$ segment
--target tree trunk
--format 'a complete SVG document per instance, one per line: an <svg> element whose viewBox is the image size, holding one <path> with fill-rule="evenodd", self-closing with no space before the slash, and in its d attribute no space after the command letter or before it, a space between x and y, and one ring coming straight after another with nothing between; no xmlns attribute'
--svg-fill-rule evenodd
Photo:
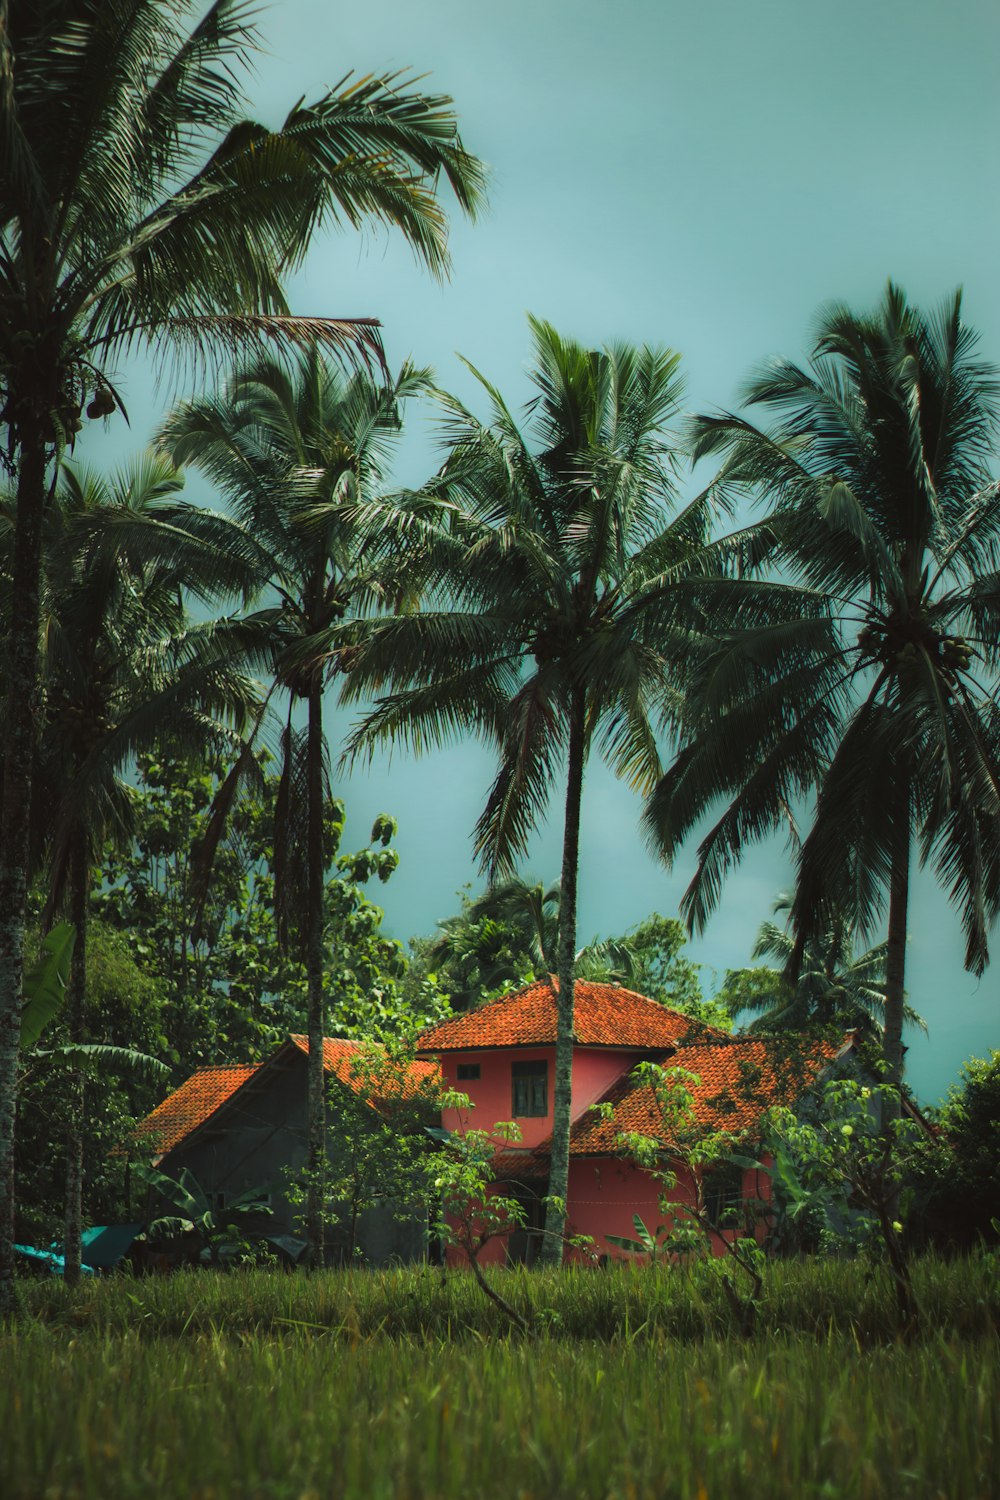
<svg viewBox="0 0 1000 1500"><path fill-rule="evenodd" d="M3 737L4 777L0 830L0 1316L13 1306L14 1145L27 883L29 815L38 677L39 579L46 468L41 419L20 443L10 623L6 662L6 696Z"/></svg>
<svg viewBox="0 0 1000 1500"><path fill-rule="evenodd" d="M883 1054L887 1069L886 1081L898 1088L902 1081L903 1071L902 1027L905 990L905 953L907 930L910 851L910 788L908 772L904 772L901 785L898 791L899 807L892 856L886 966L885 1014Z"/></svg>
<svg viewBox="0 0 1000 1500"><path fill-rule="evenodd" d="M64 1252L66 1285L74 1286L80 1281L82 1259L83 1133L86 1100L84 1075L74 1068L69 1077L69 1121L66 1140L66 1190ZM79 1045L86 1041L87 930L90 873L85 834L80 830L76 835L71 867L70 919L75 929L75 939L67 993L68 1026L71 1044Z"/></svg>
<svg viewBox="0 0 1000 1500"><path fill-rule="evenodd" d="M324 1213L326 1166L325 1083L323 1062L324 1020L323 969L324 883L323 834L323 748L322 685L318 681L310 690L308 704L307 775L308 829L308 901L306 957L309 1055L307 1077L308 1150L306 1227L310 1266L317 1267L324 1263Z"/></svg>
<svg viewBox="0 0 1000 1500"><path fill-rule="evenodd" d="M567 787L565 809L559 929L557 1031L555 1063L553 1128L545 1223L538 1265L561 1266L563 1258L568 1182L571 1113L577 894L580 820L585 749L585 688L574 688L570 705Z"/></svg>

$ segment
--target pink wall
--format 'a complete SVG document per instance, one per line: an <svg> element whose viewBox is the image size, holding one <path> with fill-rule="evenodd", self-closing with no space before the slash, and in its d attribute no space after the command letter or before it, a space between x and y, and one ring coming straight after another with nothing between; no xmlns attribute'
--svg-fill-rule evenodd
<svg viewBox="0 0 1000 1500"><path fill-rule="evenodd" d="M641 1258L608 1243L607 1234L635 1239L634 1216L637 1212L652 1233L665 1221L659 1206L660 1186L647 1172L631 1163L611 1157L597 1158L571 1158L569 1176L567 1236L590 1236L594 1242L587 1250L567 1250L566 1260L592 1262L593 1258L606 1255L613 1259L639 1262ZM769 1200L771 1180L764 1174L746 1170L743 1179L744 1198ZM490 1242L480 1254L481 1265L502 1265L507 1262L506 1240L501 1237ZM673 1201L683 1202L693 1197L693 1189L681 1176L670 1194ZM713 1237L712 1253L717 1256L725 1254L723 1238L732 1239L733 1229ZM447 1260L450 1265L464 1264L464 1255L449 1249ZM763 1239L766 1227L760 1224L756 1238ZM502 1194L508 1191L503 1183L497 1189Z"/></svg>
<svg viewBox="0 0 1000 1500"><path fill-rule="evenodd" d="M445 1086L468 1095L472 1108L467 1110L445 1110L441 1119L445 1129L462 1131L469 1129L490 1131L496 1123L512 1120L512 1085L511 1066L513 1061L527 1062L545 1060L549 1063L548 1096L548 1114L544 1116L520 1118L517 1122L521 1128L523 1145L530 1147L539 1144L551 1133L553 1084L552 1075L554 1048L529 1049L487 1050L456 1054L444 1053L441 1060ZM479 1064L481 1076L478 1080L457 1080L458 1063Z"/></svg>
<svg viewBox="0 0 1000 1500"><path fill-rule="evenodd" d="M496 1123L512 1120L512 1066L514 1062L546 1061L548 1065L548 1112L546 1116L517 1118L523 1145L529 1148L539 1144L551 1134L553 1119L554 1078L554 1048L507 1048L444 1054L440 1057L445 1086L466 1094L473 1108L466 1110L445 1110L442 1123L449 1130L491 1130ZM572 1114L574 1120L601 1097L618 1078L632 1069L641 1055L607 1049L576 1048L573 1060ZM457 1080L458 1064L479 1064L481 1077L477 1080Z"/></svg>
<svg viewBox="0 0 1000 1500"><path fill-rule="evenodd" d="M635 1238L633 1215L638 1213L651 1232L663 1221L658 1202L660 1187L646 1172L630 1163L610 1156L601 1158L570 1158L567 1234L591 1235L594 1243L590 1253L570 1252L570 1258L610 1255L614 1258L629 1258L624 1251L607 1244L607 1234ZM442 1054L441 1061L445 1085L468 1095L472 1108L444 1110L442 1123L448 1130L492 1129L497 1123L512 1119L512 1062L545 1060L549 1064L547 1116L519 1118L522 1146L532 1148L548 1138L552 1129L554 1048L509 1048ZM631 1070L641 1055L611 1050L575 1048L573 1063L573 1120L578 1119L620 1077ZM769 1197L770 1178L749 1171L744 1174L744 1197ZM486 1246L480 1257L482 1264L503 1264L506 1260L506 1241L500 1237ZM480 1079L458 1081L458 1063L480 1065ZM691 1195L680 1180L670 1195L680 1201ZM460 1264L465 1257L449 1251L449 1263ZM725 1253L720 1236L713 1248L716 1254Z"/></svg>
<svg viewBox="0 0 1000 1500"><path fill-rule="evenodd" d="M570 1159L567 1234L592 1236L594 1243L588 1254L621 1258L624 1252L606 1242L607 1233L635 1238L633 1215L638 1213L649 1229L655 1229L661 1219L657 1203L659 1187L648 1174L633 1164L613 1158L577 1158ZM571 1258L578 1259L580 1255L571 1253Z"/></svg>

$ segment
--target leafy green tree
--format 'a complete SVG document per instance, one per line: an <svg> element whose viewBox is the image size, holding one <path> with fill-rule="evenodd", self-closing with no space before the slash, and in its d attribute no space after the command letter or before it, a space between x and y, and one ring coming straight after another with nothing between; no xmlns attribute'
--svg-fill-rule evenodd
<svg viewBox="0 0 1000 1500"><path fill-rule="evenodd" d="M690 925L701 929L718 900L725 873L749 843L783 827L803 799L815 799L810 830L798 849L789 977L795 984L810 940L821 943L837 913L847 913L856 932L869 936L887 911L884 1052L890 1082L901 1081L907 911L912 853L933 866L962 914L968 968L982 974L988 959L987 931L1000 906L1000 717L993 690L1000 658L1000 489L990 474L999 411L996 371L973 356L975 336L962 319L958 294L934 316L922 315L892 284L872 315L835 306L825 312L807 365L778 360L750 382L746 400L776 413L775 425L763 428L736 414L697 419L694 455L725 454L721 485L764 497L770 513L730 547L741 568L690 597L711 624L706 647L688 686L686 744L649 802L646 826L668 860L714 803L726 807L699 845L697 871L683 902ZM781 581L747 576L764 559L781 566Z"/></svg>
<svg viewBox="0 0 1000 1500"><path fill-rule="evenodd" d="M810 1119L784 1106L770 1111L767 1149L775 1165L771 1169L786 1201L786 1214L808 1214L818 1205L834 1237L846 1243L845 1226L851 1224L851 1240L881 1254L890 1271L902 1332L915 1332L919 1318L919 1308L913 1287L901 1205L902 1190L924 1153L924 1133L914 1118L899 1115L899 1088L891 1083L869 1086L853 1078L827 1080L820 1092L820 1106Z"/></svg>
<svg viewBox="0 0 1000 1500"><path fill-rule="evenodd" d="M529 953L521 945L521 935L509 925L487 915L473 919L469 914L470 898L463 896L463 911L440 920L434 936L410 938L409 966L403 987L407 993L423 984L433 984L447 998L450 1011L459 1012L473 1008L500 992L532 981L536 976Z"/></svg>
<svg viewBox="0 0 1000 1500"><path fill-rule="evenodd" d="M491 1130L470 1130L448 1133L442 1131L440 1152L426 1160L425 1169L431 1200L437 1211L434 1229L441 1241L464 1255L480 1290L523 1333L530 1331L529 1319L486 1279L479 1258L486 1246L497 1239L506 1240L525 1226L525 1208L517 1199L495 1191L496 1141L517 1142L521 1134L515 1122L496 1122Z"/></svg>
<svg viewBox="0 0 1000 1500"><path fill-rule="evenodd" d="M279 791L274 810L275 893L278 939L305 962L308 986L310 1190L307 1230L313 1258L322 1262L322 1176L325 1160L323 1059L324 873L330 857L323 847L322 810L330 795L323 713L323 690L345 665L335 639L347 611L364 614L401 594L398 569L373 571L368 559L366 533L356 520L358 506L383 482L385 465L401 426L401 402L426 388L429 374L406 365L393 385L383 385L360 372L348 380L312 346L293 367L262 359L240 371L222 394L182 404L169 416L160 439L178 463L195 463L223 493L232 513L219 533L255 567L259 592L276 595L250 622L260 632L256 656L287 701ZM217 823L226 816L241 771L254 765L248 753L237 764L218 801ZM306 724L298 729L292 716L304 706ZM211 536L221 529L212 517L206 522Z"/></svg>
<svg viewBox="0 0 1000 1500"><path fill-rule="evenodd" d="M449 98L419 94L402 76L349 78L311 103L299 102L276 131L244 118L241 80L257 49L254 9L241 0L214 0L200 16L192 0L64 0L7 6L0 7L0 395L8 458L17 484L12 615L7 646L3 797L0 828L0 1308L12 1303L12 1203L7 1200L14 1135L18 1025L28 878L28 817L38 679L39 599L42 527L53 466L82 425L82 407L96 421L122 407L110 375L120 354L141 344L157 352L167 343L193 354L311 337L335 348L378 347L372 326L290 317L282 289L283 274L301 262L314 229L325 222L358 227L374 221L399 230L434 272L447 269L447 221L435 189L445 177L462 208L473 213L483 198L483 168L462 147Z"/></svg>
<svg viewBox="0 0 1000 1500"><path fill-rule="evenodd" d="M477 897L462 896L462 911L440 921L434 937L411 939L411 966L407 981L410 986L431 973L456 1010L472 1008L504 989L524 984L553 971L558 930L560 884L547 886L515 877L486 890ZM731 1028L731 1018L724 1007L703 997L699 980L699 966L680 954L687 939L682 923L654 913L624 934L595 940L576 951L575 978L623 985L725 1031Z"/></svg>
<svg viewBox="0 0 1000 1500"><path fill-rule="evenodd" d="M516 932L537 973L553 972L556 966L561 889L558 881L547 886L539 881L531 881L514 875L492 885L469 904L468 915L471 920L487 917L508 925Z"/></svg>
<svg viewBox="0 0 1000 1500"><path fill-rule="evenodd" d="M655 1136L633 1131L619 1133L616 1149L645 1169L661 1187L658 1206L666 1221L651 1232L638 1215L633 1217L638 1239L609 1235L609 1242L634 1254L708 1258L743 1336L753 1333L762 1289L765 1261L758 1234L765 1205L743 1197L742 1178L747 1131L732 1131L697 1119L694 1091L701 1083L700 1077L681 1066L664 1067L648 1061L639 1065L632 1074L652 1092L659 1116ZM731 1167L736 1167L737 1185L728 1202L721 1193L713 1199L712 1188ZM750 1069L733 1102L750 1103L755 1087Z"/></svg>
<svg viewBox="0 0 1000 1500"><path fill-rule="evenodd" d="M346 679L348 698L383 694L348 742L351 757L398 738L418 751L471 732L482 737L498 751L498 772L475 832L476 853L493 881L511 876L565 766L563 844L558 955L559 1014L554 1097L554 1130L544 1255L558 1263L562 1253L567 1178L580 818L585 763L594 743L614 770L638 789L651 788L663 770L655 736L671 708L666 640L676 630L664 603L676 578L702 567L708 501L700 496L671 521L675 463L664 423L677 411L681 388L678 354L619 345L592 352L532 318L534 396L528 406L528 429L523 434L497 389L474 371L489 401L490 417L484 424L454 397L442 396L447 456L438 476L393 525L387 507L376 508L391 537L416 533L424 548L418 561L426 587L444 603L380 623L370 631Z"/></svg>
<svg viewBox="0 0 1000 1500"><path fill-rule="evenodd" d="M1000 1050L993 1050L988 1057L972 1058L964 1065L959 1083L951 1087L933 1125L932 1141L913 1175L918 1198L916 1233L936 1245L948 1248L971 1248L978 1240L996 1244L1000 1238Z"/></svg>
<svg viewBox="0 0 1000 1500"><path fill-rule="evenodd" d="M595 941L580 951L577 961L577 977L606 980L622 984L670 1008L724 1031L731 1029L731 1017L715 998L706 998L702 992L698 965L682 954L688 936L680 920L654 913L620 936Z"/></svg>
<svg viewBox="0 0 1000 1500"><path fill-rule="evenodd" d="M305 1030L307 993L304 964L279 943L275 905L274 811L281 783L263 754L259 794L236 805L217 853L206 898L200 899L193 882L192 853L204 840L225 767L161 755L141 758L132 795L134 832L128 845L107 852L94 905L105 923L118 929L134 957L161 985L170 1002L161 1046L179 1080L202 1064L262 1060L289 1032ZM398 993L406 962L400 946L381 932L382 910L363 893L369 879L388 880L396 863L395 851L381 843L384 820L374 847L354 852L342 851L344 806L331 798L323 811L324 839L332 870L325 884L324 921L332 937L323 975L326 1009L337 1035L402 1034L439 1015L440 1003L417 988L407 1002Z"/></svg>
<svg viewBox="0 0 1000 1500"><path fill-rule="evenodd" d="M547 886L515 876L495 883L475 897L461 892L461 912L439 921L433 937L411 939L411 972L407 983L411 985L432 974L435 981L448 996L453 1010L464 1010L475 1007L505 987L525 983L554 969L559 907L559 883Z"/></svg>
<svg viewBox="0 0 1000 1500"><path fill-rule="evenodd" d="M442 1092L440 1076L430 1071L416 1076L412 1068L414 1037L396 1036L388 1044L384 1041L361 1047L351 1065L349 1087L339 1081L330 1081L328 1149L330 1164L325 1189L342 1234L345 1254L350 1263L355 1262L360 1250L358 1239L361 1216L368 1210L381 1207L391 1210L398 1219L420 1216L426 1226L425 1161L433 1145L427 1129L440 1124Z"/></svg>

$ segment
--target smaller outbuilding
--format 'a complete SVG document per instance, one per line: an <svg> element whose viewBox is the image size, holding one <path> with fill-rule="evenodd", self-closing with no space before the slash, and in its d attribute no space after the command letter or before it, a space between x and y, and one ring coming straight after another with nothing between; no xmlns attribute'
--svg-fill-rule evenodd
<svg viewBox="0 0 1000 1500"><path fill-rule="evenodd" d="M216 1212L251 1192L269 1211L245 1218L240 1227L246 1238L277 1241L280 1248L303 1246L295 1182L307 1161L307 1038L293 1034L267 1059L259 1064L210 1067L198 1070L135 1128L130 1154L175 1180L187 1168ZM439 1068L431 1061L399 1062L374 1045L341 1038L324 1040L324 1068L328 1081L328 1146L331 1192L338 1201L327 1235L327 1260L333 1264L356 1260L374 1266L425 1259L427 1252L427 1221L423 1210L408 1211L406 1196L406 1152L398 1149L401 1134L422 1141L424 1125L437 1122ZM149 1203L148 1218L177 1211L167 1204Z"/></svg>

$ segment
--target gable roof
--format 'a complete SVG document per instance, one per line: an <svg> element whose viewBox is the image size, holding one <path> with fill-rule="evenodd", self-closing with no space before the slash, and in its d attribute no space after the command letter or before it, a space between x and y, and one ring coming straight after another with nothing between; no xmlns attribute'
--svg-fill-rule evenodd
<svg viewBox="0 0 1000 1500"><path fill-rule="evenodd" d="M201 1124L257 1071L257 1064L229 1065L201 1068L165 1099L134 1128L132 1139L155 1155L164 1155Z"/></svg>
<svg viewBox="0 0 1000 1500"><path fill-rule="evenodd" d="M809 1044L805 1050L792 1046L783 1049L773 1038L733 1038L725 1042L698 1042L680 1048L665 1061L697 1077L698 1083L684 1083L691 1095L695 1126L739 1136L752 1130L768 1107L790 1104L819 1077L824 1068L854 1045L852 1033L844 1041ZM612 1106L606 1117L595 1108L585 1111L570 1129L570 1156L622 1156L619 1135L633 1133L658 1138L663 1136L663 1117L653 1086L629 1074L616 1081L596 1104ZM496 1163L506 1172L542 1176L551 1145L551 1136L530 1151L499 1151Z"/></svg>
<svg viewBox="0 0 1000 1500"><path fill-rule="evenodd" d="M449 1051L556 1045L558 980L553 975L423 1031L418 1039L419 1055ZM574 986L574 1037L577 1045L620 1049L662 1051L676 1046L694 1028L711 1036L721 1035L646 997L616 985L577 980Z"/></svg>
<svg viewBox="0 0 1000 1500"><path fill-rule="evenodd" d="M324 1072L332 1075L359 1095L365 1095L372 1101L415 1097L423 1086L440 1077L440 1070L434 1061L419 1059L402 1064L390 1061L385 1071L375 1072L365 1064L375 1045L345 1038L324 1038ZM307 1036L292 1034L288 1039L299 1051L308 1056L309 1044Z"/></svg>
<svg viewBox="0 0 1000 1500"><path fill-rule="evenodd" d="M170 1152L208 1122L239 1090L291 1055L309 1054L308 1038L292 1034L271 1056L259 1064L231 1065L199 1069L134 1128L131 1139L136 1146L160 1158ZM344 1038L324 1038L324 1071L373 1104L414 1097L440 1073L436 1063L422 1060L393 1065L386 1071L375 1072L365 1066L365 1047L372 1045Z"/></svg>

